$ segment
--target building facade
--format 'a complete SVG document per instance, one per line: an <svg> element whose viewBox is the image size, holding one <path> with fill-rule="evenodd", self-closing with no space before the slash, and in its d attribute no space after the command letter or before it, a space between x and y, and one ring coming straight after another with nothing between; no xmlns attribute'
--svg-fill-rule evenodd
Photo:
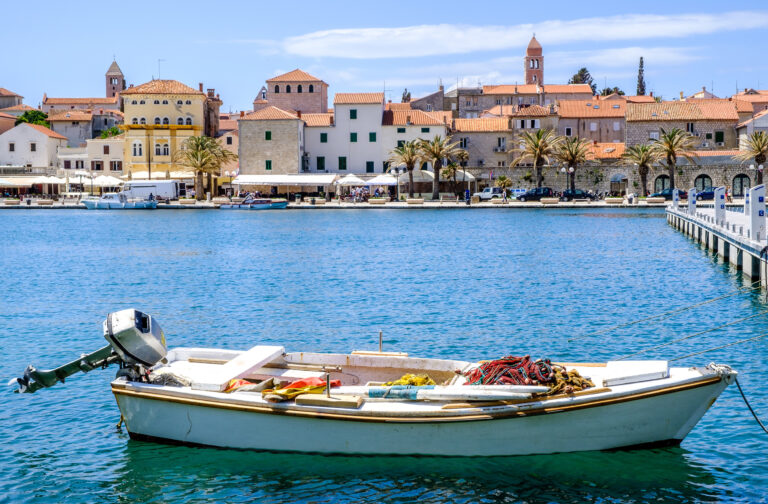
<svg viewBox="0 0 768 504"><path fill-rule="evenodd" d="M558 113L559 117L558 134L568 137L577 137L600 143L615 143L624 142L625 136L625 130L626 100L617 95L611 95L607 97L597 97L587 100L564 100L558 102Z"/></svg>
<svg viewBox="0 0 768 504"><path fill-rule="evenodd" d="M534 35L530 41L526 51L524 62L525 83L529 85L534 84L543 84L544 82L543 76L544 66L543 50L541 45L537 40Z"/></svg>
<svg viewBox="0 0 768 504"><path fill-rule="evenodd" d="M101 174L115 176L119 176L123 174L124 151L124 138L117 136L104 139L87 139L85 147L59 147L57 154L58 176L65 176L77 170L86 170L96 176Z"/></svg>
<svg viewBox="0 0 768 504"><path fill-rule="evenodd" d="M59 148L66 147L67 138L41 125L22 123L0 135L0 165L33 168L39 173L44 173L54 170L57 164L57 153Z"/></svg>
<svg viewBox="0 0 768 504"><path fill-rule="evenodd" d="M274 106L282 110L306 113L326 113L328 109L328 98L327 94L328 86L325 82L299 69L272 78L266 81L266 98L261 95L256 100L266 100L270 106Z"/></svg>
<svg viewBox="0 0 768 504"><path fill-rule="evenodd" d="M258 111L250 113L239 120L239 128L238 133L240 140L238 147L240 174L298 174L302 161L304 141L303 121L296 115L273 106L269 106Z"/></svg>
<svg viewBox="0 0 768 504"><path fill-rule="evenodd" d="M9 90L4 88L0 88L0 109L3 109L16 106L21 105L23 101L23 97Z"/></svg>

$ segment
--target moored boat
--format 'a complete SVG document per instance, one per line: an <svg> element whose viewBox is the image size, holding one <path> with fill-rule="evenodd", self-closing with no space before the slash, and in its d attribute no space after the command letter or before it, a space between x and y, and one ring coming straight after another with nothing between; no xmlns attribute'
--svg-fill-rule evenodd
<svg viewBox="0 0 768 504"><path fill-rule="evenodd" d="M221 204L219 208L224 209L260 210L275 209L283 209L287 207L288 201L284 199L260 198L248 198L240 203Z"/></svg>
<svg viewBox="0 0 768 504"><path fill-rule="evenodd" d="M737 374L728 366L712 364L705 367L669 367L667 361L613 361L605 363L551 364L592 381L581 390L553 389L538 383L519 385L468 385L483 370L482 363L448 359L410 357L402 353L356 352L345 354L286 352L282 346L257 345L246 351L178 347L166 352L163 332L150 316L132 309L108 315L103 331L110 345L52 371L39 371L31 367L16 381L23 392L50 386L75 372L118 362L122 365L111 387L127 429L132 438L184 444L272 451L382 455L481 456L537 454L679 444ZM427 375L440 385L412 386L385 385L403 375ZM275 402L275 394L286 400Z"/></svg>
<svg viewBox="0 0 768 504"><path fill-rule="evenodd" d="M147 200L129 199L121 192L119 193L105 193L98 198L88 198L81 200L87 209L153 209L157 208L157 200Z"/></svg>

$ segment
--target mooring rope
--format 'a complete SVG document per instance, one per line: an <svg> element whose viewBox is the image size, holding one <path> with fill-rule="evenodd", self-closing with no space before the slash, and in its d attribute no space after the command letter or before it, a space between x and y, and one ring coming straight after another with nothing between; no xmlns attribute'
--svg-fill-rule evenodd
<svg viewBox="0 0 768 504"><path fill-rule="evenodd" d="M746 405L754 418L758 424L767 435L768 433L768 429L761 421L754 410L751 406L744 393L737 378L736 377L735 382L742 397Z"/></svg>
<svg viewBox="0 0 768 504"><path fill-rule="evenodd" d="M622 324L609 327L602 330L568 339L569 343L583 338L596 336L607 333L612 331L655 319L662 320L669 318L674 315L730 297L737 295L747 290L755 290L754 286L760 282L759 279L748 286L736 288L736 291L713 298L697 303L643 318Z"/></svg>
<svg viewBox="0 0 768 504"><path fill-rule="evenodd" d="M756 341L765 337L768 336L768 332L756 336L740 340L716 347L696 352L682 356L667 360L671 362L684 359L690 357L699 355L717 350L736 345L752 341Z"/></svg>
<svg viewBox="0 0 768 504"><path fill-rule="evenodd" d="M616 359L617 360L623 360L649 351L654 350L677 343L714 331L733 325L758 316L768 314L768 310L766 310L761 312L729 322L724 324L701 331L692 334L667 342L643 349Z"/></svg>

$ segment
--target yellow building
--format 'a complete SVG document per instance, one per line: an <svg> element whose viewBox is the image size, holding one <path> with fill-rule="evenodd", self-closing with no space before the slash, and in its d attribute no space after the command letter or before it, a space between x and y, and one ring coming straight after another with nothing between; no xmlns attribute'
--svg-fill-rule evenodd
<svg viewBox="0 0 768 504"><path fill-rule="evenodd" d="M192 136L202 136L205 132L208 97L201 90L197 90L174 80L154 80L137 86L131 86L120 93L120 98L123 102L125 122L125 158L124 172L135 174L150 171L152 178L165 176L166 172L185 171L184 167L178 165L173 162L173 153L178 150L185 139Z"/></svg>

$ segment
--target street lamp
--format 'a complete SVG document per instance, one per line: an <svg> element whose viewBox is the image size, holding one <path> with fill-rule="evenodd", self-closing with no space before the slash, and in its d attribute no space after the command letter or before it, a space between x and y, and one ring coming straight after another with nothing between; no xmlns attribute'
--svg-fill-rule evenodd
<svg viewBox="0 0 768 504"><path fill-rule="evenodd" d="M567 182L566 167L564 166L560 168L560 172L563 173L565 180L563 192L564 193L566 189L567 190L568 183Z"/></svg>
<svg viewBox="0 0 768 504"><path fill-rule="evenodd" d="M573 183L572 185L576 186L575 185L575 180L573 179L575 170L573 166L572 166L568 168L569 175L570 173L571 180Z"/></svg>
<svg viewBox="0 0 768 504"><path fill-rule="evenodd" d="M401 174L405 173L405 169L396 168L394 171L396 179L396 201L399 202L400 198L400 182L399 184L400 176Z"/></svg>

